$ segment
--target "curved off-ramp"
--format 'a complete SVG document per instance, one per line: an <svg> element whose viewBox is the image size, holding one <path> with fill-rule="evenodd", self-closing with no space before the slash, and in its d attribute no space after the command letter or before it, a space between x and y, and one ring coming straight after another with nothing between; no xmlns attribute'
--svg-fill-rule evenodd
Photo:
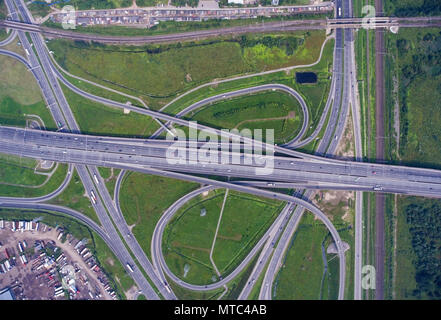
<svg viewBox="0 0 441 320"><path fill-rule="evenodd" d="M298 134L287 143L290 144L296 142L304 135L308 127L309 121L309 110L303 98L297 91L290 87L282 84L265 84L263 85L255 86L228 92L209 97L194 103L176 114L176 117L181 118L186 115L195 110L205 106L209 106L214 103L227 99L233 98L246 95L249 95L264 91L281 91L293 97L299 102L303 115L303 124ZM161 126L152 136L152 138L159 136L164 130ZM166 126L170 125L170 122L166 122Z"/></svg>
<svg viewBox="0 0 441 320"><path fill-rule="evenodd" d="M14 40L17 35L17 31L15 29L13 30L12 31L7 38L2 41L0 41L0 46L5 46L9 44Z"/></svg>
<svg viewBox="0 0 441 320"><path fill-rule="evenodd" d="M344 295L345 271L345 257L341 239L337 231L325 214L319 209L308 201L288 195L254 188L247 186L238 185L227 182L211 180L206 178L189 176L189 175L173 172L163 172L159 175L164 175L175 178L189 180L203 184L210 184L213 186L205 187L208 190L214 186L220 188L227 188L256 195L288 202L296 204L306 209L315 215L323 222L330 232L336 244L338 250L340 261L340 270L339 299L343 299ZM182 204L182 202L186 202L190 198L196 196L201 189L199 189L180 199L171 206L161 218L157 225L152 242L152 255L153 263L158 270L159 265L171 279L182 287L190 290L201 291L216 289L224 285L234 278L234 274L232 273L226 277L214 284L202 285L192 285L181 280L172 273L165 262L162 252L162 235L167 223ZM142 169L140 171L145 171L157 174L162 170L150 169ZM262 239L267 240L263 236Z"/></svg>

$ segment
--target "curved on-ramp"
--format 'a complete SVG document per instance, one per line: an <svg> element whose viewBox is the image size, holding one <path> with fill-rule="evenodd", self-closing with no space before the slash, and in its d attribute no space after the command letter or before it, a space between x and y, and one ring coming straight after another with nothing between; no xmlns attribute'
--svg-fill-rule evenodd
<svg viewBox="0 0 441 320"><path fill-rule="evenodd" d="M345 267L345 257L341 239L337 231L325 214L318 208L311 203L305 200L288 195L273 192L254 188L248 186L238 185L226 182L213 180L205 178L189 176L188 175L174 172L162 172L161 175L198 182L202 184L212 184L204 190L208 190L214 186L222 188L232 189L240 192L244 192L273 199L276 199L296 204L306 209L318 217L323 222L330 232L337 247L339 253L340 263L340 281L338 298L344 299ZM172 273L165 262L161 249L162 245L162 235L167 223L182 204L198 194L202 189L198 189L180 199L171 206L163 215L157 225L152 242L152 250L153 264L162 267L166 274L175 282L186 289L198 291L212 290L220 287L224 285L234 278L234 272L214 284L202 285L194 285L184 282ZM162 170L150 169L141 169L141 170L157 174Z"/></svg>
<svg viewBox="0 0 441 320"><path fill-rule="evenodd" d="M303 98L297 91L290 87L285 85L275 83L277 84L267 84L255 86L228 92L209 97L194 103L176 114L176 117L182 118L182 117L195 110L214 103L227 99L260 92L265 91L281 91L288 94L294 98L299 102L303 115L303 121L301 129L296 136L287 143L288 144L296 143L305 133L308 127L309 121L309 110ZM153 139L158 136L164 131L163 127L160 127L152 136ZM167 126L171 123L167 121L166 126Z"/></svg>

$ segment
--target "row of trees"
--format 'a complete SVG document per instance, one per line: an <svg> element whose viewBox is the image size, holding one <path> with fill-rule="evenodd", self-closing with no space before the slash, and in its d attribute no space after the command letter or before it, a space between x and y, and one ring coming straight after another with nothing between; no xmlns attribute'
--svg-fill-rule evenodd
<svg viewBox="0 0 441 320"><path fill-rule="evenodd" d="M404 150L407 143L409 126L407 115L408 109L408 89L414 80L423 76L424 78L433 77L441 74L441 32L437 33L431 33L429 32L418 37L414 43L409 40L402 38L398 39L396 42L400 64L400 100L401 116L400 125L401 127L400 150Z"/></svg>
<svg viewBox="0 0 441 320"><path fill-rule="evenodd" d="M441 1L437 0L424 0L422 4L421 1L416 1L412 3L410 1L406 1L406 5L404 7L401 0L389 0L390 5L393 9L391 10L390 14L401 17L410 16L425 16L430 15L435 16L441 14Z"/></svg>
<svg viewBox="0 0 441 320"><path fill-rule="evenodd" d="M187 6L185 5L192 7L197 7L199 2L199 0L172 0L171 3L172 5L180 7Z"/></svg>
<svg viewBox="0 0 441 320"><path fill-rule="evenodd" d="M415 279L417 283L417 289L412 293L417 297L427 297L437 299L441 299L441 258L440 254L441 250L441 200L426 200L422 201L417 201L407 206L405 210L411 236L411 242L416 258L413 263L416 269Z"/></svg>
<svg viewBox="0 0 441 320"><path fill-rule="evenodd" d="M242 48L255 46L259 44L262 44L270 48L277 47L285 51L287 55L292 55L298 47L303 43L304 39L292 36L266 36L257 38L252 36L242 35L238 41Z"/></svg>

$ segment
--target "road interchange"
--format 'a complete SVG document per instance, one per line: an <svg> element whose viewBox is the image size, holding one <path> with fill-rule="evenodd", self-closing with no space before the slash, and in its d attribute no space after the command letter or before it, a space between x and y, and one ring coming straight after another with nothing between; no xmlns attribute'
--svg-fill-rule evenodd
<svg viewBox="0 0 441 320"><path fill-rule="evenodd" d="M86 141L85 145L85 149L83 150L79 148L73 149L60 145L56 146L52 143L66 138L58 138L61 136L70 136L65 132L53 134L51 133L46 133L46 137L37 137L37 134L31 130L26 130L26 138L24 133L22 144L23 148L17 148L17 142L21 142L19 137L18 141L16 138L20 136L20 130L17 128L12 136L10 128L1 127L1 146L8 152L21 155L44 159L54 159L58 160L63 159L59 162L74 163L77 168L85 164L92 166L96 166L101 165L127 169L143 172L156 172L156 174L164 174L167 176L184 177L188 178L188 175L177 172L165 172L162 170L177 171L182 171L172 167L157 163L158 153L154 154L152 153L159 151L154 149L164 150L169 147L169 145L160 143L159 148L156 144L153 148L145 147L143 142L133 140L121 142L116 139L99 137L101 138L87 137L77 135L77 138L82 140L89 139L89 143L93 143L91 149ZM354 170L362 170L367 173L371 170L372 175L360 176L350 176L354 181L351 181L335 177L324 182L317 177L311 180L319 182L335 183L339 186L345 185L358 186L365 189L367 185L371 188L374 188L381 183L382 192L411 193L416 191L414 190L408 190L415 186L420 189L417 194L422 195L437 196L440 190L438 185L440 180L439 172L432 170L424 170L401 167L390 167L384 171L385 165L368 165L358 166L350 162L349 167L349 172L354 168ZM317 165L321 169L325 164L328 166L332 166L332 169L347 165L349 162L344 165L340 162L332 159L326 159L303 154L294 151L290 152L285 149L280 147L274 149L292 157L295 156L300 158L295 158L285 157L286 159L281 158L276 158L276 165L281 167L276 170L280 170L279 175L272 176L268 181L274 182L279 181L287 181L292 183L306 181L311 181L307 175L298 175L290 178L292 181L285 177L282 180L282 175L286 173L287 169L284 167L289 167L289 171L292 172L292 161L299 165L298 170L300 171L307 167L312 166L317 169ZM44 67L42 68L45 70L51 84L57 83L54 76L67 85L68 81L58 72L46 54L44 49L41 45L37 52L41 55ZM333 96L333 106L331 113L334 112L335 118L333 121L338 126L335 129L337 137L340 137L346 120L348 107L346 104L346 111L340 109L340 98ZM390 188L384 181L391 178L391 177L403 179L398 181L408 181L409 177L415 182L411 185L400 189L397 184L390 184ZM188 122L180 122L180 120L175 117L169 117L157 112L153 112L151 113L144 113L156 118L160 116L164 120L184 125L188 125ZM133 147L135 145L142 145L142 148L137 148L136 152L143 150L143 152L152 152L150 157L136 158L128 149ZM320 216L316 209L312 208L308 202L301 199L299 200L291 198L279 198L289 202L300 204ZM227 184L221 184L212 180L201 180L197 180L208 184L238 189L237 185ZM44 93L46 86L41 84L42 76L34 72L36 65L32 66L32 55L30 56L31 64L29 64L29 69L33 72L37 79L40 79L39 83ZM68 123L63 123L64 126L73 128L73 132L79 133L79 129L73 118L67 120ZM349 79L347 79L345 74L345 83L343 87L343 101L349 101L349 91L345 90L348 86ZM120 217L111 214L113 219L118 222L118 226L127 226L119 210ZM82 177L83 182L88 179L91 181L90 174L96 174L97 172L96 167L88 167L89 173L89 178L87 178L85 173ZM335 149L337 142L333 142L332 138L335 133L328 130L327 141L331 136L331 145L329 146L329 150ZM68 113L65 109L57 117L57 112L55 108L53 108L53 112L55 118L64 119ZM104 149L109 147L116 148L119 150L126 150L124 151L113 151L109 157L110 151L109 153ZM187 172L209 174L217 171L203 171L205 170L194 171L189 171ZM100 194L104 194L107 210L112 206L109 202L109 198L105 197L106 191ZM52 98L50 94L44 94L45 98L49 106L54 105L49 103ZM84 92L82 93L90 99L95 100L96 96L91 95ZM39 42L36 34L32 39L36 46ZM275 193L267 192L265 196L277 197ZM114 103L107 99L105 99L103 103L110 105ZM322 175L330 175L331 168L329 172L318 171ZM141 162L135 164L127 159L136 159ZM237 168L234 168L235 172L231 171L231 175L239 173ZM342 85L338 84L335 88L335 93L339 92L338 88ZM249 178L253 176L249 174L245 174L242 178ZM342 290L340 285L339 298L342 298ZM248 186L239 186L245 188L246 192L250 191ZM44 143L41 142L50 135L51 137ZM344 282L344 270L340 275ZM214 170L219 170L213 167L207 167L207 169ZM97 187L92 180L91 188ZM334 239L338 239L338 234L333 234ZM45 150L42 157L41 153L37 155L41 150ZM60 96L53 100L60 102ZM55 84L54 92L59 91ZM326 154L326 150L322 150L322 154ZM337 30L337 40L339 32L341 31ZM135 109L139 112L139 108L133 107ZM73 87L71 84L70 89L74 90ZM14 147L14 142L16 150L12 150ZM424 181L414 180L416 179L421 179ZM345 34L345 41L348 40ZM337 247L340 240L337 240ZM23 11L24 7L21 7L21 11ZM120 103L117 107L122 107ZM150 168L144 167L142 166L150 166ZM336 121L337 117L341 120ZM347 54L345 50L345 59ZM287 213L290 210L285 209ZM344 253L342 258L344 262ZM362 177L357 181L354 180ZM258 194L262 195L259 190ZM31 144L32 148L28 148ZM226 170L234 170L232 168ZM344 116L339 116L341 113ZM38 152L35 150L40 149ZM124 107L128 107L125 104ZM334 139L338 141L340 139ZM422 182L425 185L421 185ZM331 226L327 226L332 229ZM332 101L328 99L329 102ZM166 266L161 267L166 268ZM194 287L189 287L194 289ZM90 155L91 161L89 158Z"/></svg>

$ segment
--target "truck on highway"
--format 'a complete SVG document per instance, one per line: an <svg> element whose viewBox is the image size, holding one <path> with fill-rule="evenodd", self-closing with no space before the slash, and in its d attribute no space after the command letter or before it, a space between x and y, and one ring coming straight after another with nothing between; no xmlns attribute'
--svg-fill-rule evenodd
<svg viewBox="0 0 441 320"><path fill-rule="evenodd" d="M94 192L93 191L92 189L90 192L92 202L94 203L92 204L96 204L97 203L97 199Z"/></svg>
<svg viewBox="0 0 441 320"><path fill-rule="evenodd" d="M96 174L93 175L93 176L96 183L97 184L99 184L99 181Z"/></svg>
<svg viewBox="0 0 441 320"><path fill-rule="evenodd" d="M128 263L126 265L130 272L134 272L134 270L132 266Z"/></svg>
<svg viewBox="0 0 441 320"><path fill-rule="evenodd" d="M375 185L377 186L374 186L373 190L376 191L382 191L383 189L383 187L379 185Z"/></svg>
<svg viewBox="0 0 441 320"><path fill-rule="evenodd" d="M339 7L338 10L338 17L341 17L341 7Z"/></svg>
<svg viewBox="0 0 441 320"><path fill-rule="evenodd" d="M165 285L165 289L166 289L168 293L171 293L171 291L167 283L165 282L164 281Z"/></svg>
<svg viewBox="0 0 441 320"><path fill-rule="evenodd" d="M25 49L26 54L29 56L29 52L28 49Z"/></svg>

